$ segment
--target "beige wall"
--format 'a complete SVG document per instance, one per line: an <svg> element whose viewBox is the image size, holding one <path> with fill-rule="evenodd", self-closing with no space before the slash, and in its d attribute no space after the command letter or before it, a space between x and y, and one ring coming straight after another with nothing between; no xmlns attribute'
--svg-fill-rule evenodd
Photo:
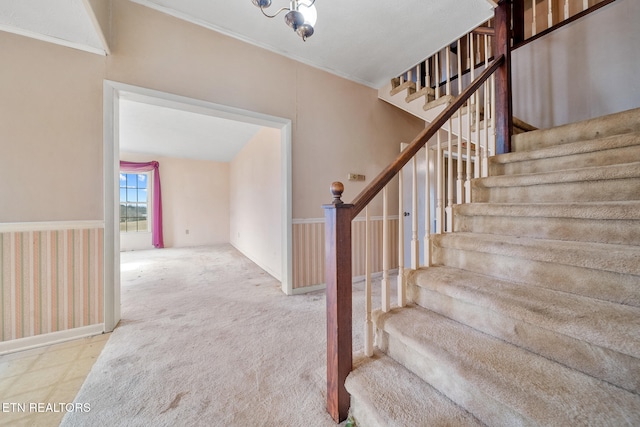
<svg viewBox="0 0 640 427"><path fill-rule="evenodd" d="M513 65L514 115L538 127L545 128L600 116L640 106L640 25L640 3L636 0L618 0L581 19L514 51L512 55Z"/></svg>
<svg viewBox="0 0 640 427"><path fill-rule="evenodd" d="M377 91L335 76L254 46L124 0L114 0L112 32L113 36L112 53L108 58L107 78L126 83L200 99L292 120L293 200L293 218L319 217L323 215L321 205L332 200L327 189L332 181L345 179L348 172L364 173L370 179L387 164L398 151L400 142L412 139L423 128L423 122L377 99ZM348 183L345 196L347 200L355 195L363 185Z"/></svg>
<svg viewBox="0 0 640 427"><path fill-rule="evenodd" d="M126 153L122 153L121 160L144 162L155 160L159 162L163 209L163 230L165 247L176 247L199 246L229 242L229 164L221 162L163 157Z"/></svg>
<svg viewBox="0 0 640 427"><path fill-rule="evenodd" d="M399 142L409 140L421 130L422 122L377 99L376 91L237 40L124 0L112 0L111 55L104 57L0 32L0 47L4 63L0 70L0 113L3 118L0 134L3 155L0 159L0 221L102 219L102 84L103 78L228 105L292 120L293 196L293 217L322 217L321 205L330 201L328 186L333 180L344 180L348 172L363 173L370 179L397 153ZM345 195L347 200L355 195L364 185L348 183ZM72 157L78 165L72 170L66 166ZM49 176L45 184L42 179L43 174Z"/></svg>
<svg viewBox="0 0 640 427"><path fill-rule="evenodd" d="M263 128L236 156L230 164L230 241L233 245L277 279L282 280L282 207L281 172L281 131L277 129Z"/></svg>
<svg viewBox="0 0 640 427"><path fill-rule="evenodd" d="M229 241L229 164L218 162L199 160L161 158L160 163L161 184L163 193L163 219L170 226L164 227L165 232L164 237L166 247L173 247L198 246L212 244L225 243ZM188 229L190 234L185 234Z"/></svg>
<svg viewBox="0 0 640 427"><path fill-rule="evenodd" d="M102 174L102 80L105 74L105 57L47 43L0 31L0 50L2 58L0 72L0 222L83 220L101 219L103 215Z"/></svg>

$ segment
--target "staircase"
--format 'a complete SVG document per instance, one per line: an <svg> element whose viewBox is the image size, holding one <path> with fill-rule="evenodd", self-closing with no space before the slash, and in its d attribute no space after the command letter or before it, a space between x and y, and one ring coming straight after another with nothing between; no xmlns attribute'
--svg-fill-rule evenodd
<svg viewBox="0 0 640 427"><path fill-rule="evenodd" d="M373 358L357 358L345 385L351 396L351 415L358 426L530 426L636 426L640 425L640 108L584 122L513 136L513 152L490 158L488 177L472 180L472 203L454 206L454 232L431 236L433 267L409 271L406 277L409 306L374 313L377 350Z"/></svg>

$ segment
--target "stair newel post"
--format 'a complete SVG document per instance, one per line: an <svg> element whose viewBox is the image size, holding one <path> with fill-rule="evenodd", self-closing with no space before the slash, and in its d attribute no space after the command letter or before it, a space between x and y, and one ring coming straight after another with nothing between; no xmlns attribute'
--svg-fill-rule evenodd
<svg viewBox="0 0 640 427"><path fill-rule="evenodd" d="M502 0L495 9L495 53L496 57L504 54L504 62L496 71L495 75L496 117L496 154L511 152L512 113L511 84L510 30L511 18L511 10L512 0Z"/></svg>
<svg viewBox="0 0 640 427"><path fill-rule="evenodd" d="M325 212L325 271L326 293L327 327L327 409L329 413L336 422L340 422L347 418L350 402L350 397L345 387L345 379L352 369L352 284L351 235L352 205L343 203L341 197L344 190L343 183L335 182L330 186L334 199L330 205L323 205Z"/></svg>

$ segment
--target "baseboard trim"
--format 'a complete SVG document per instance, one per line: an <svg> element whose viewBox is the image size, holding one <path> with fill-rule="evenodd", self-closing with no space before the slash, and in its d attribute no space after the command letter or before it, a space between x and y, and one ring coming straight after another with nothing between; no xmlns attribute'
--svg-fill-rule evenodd
<svg viewBox="0 0 640 427"><path fill-rule="evenodd" d="M316 291L323 290L327 287L325 283L320 283L322 284L319 284L308 286L298 288L294 288L292 291L292 295L299 295L307 293Z"/></svg>
<svg viewBox="0 0 640 427"><path fill-rule="evenodd" d="M72 329L22 338L12 340L3 342L0 342L0 356L5 354L17 352L39 347L51 345L82 338L102 334L104 331L104 324L99 324L91 325Z"/></svg>
<svg viewBox="0 0 640 427"><path fill-rule="evenodd" d="M292 295L298 295L325 289L327 285L324 283L319 284L298 288L293 289ZM352 279L352 283L358 283L364 281L366 278L365 274L361 276L354 276ZM383 276L383 272L376 272L371 274L372 279L378 279ZM398 272L398 268L394 268L389 270L389 276L397 276Z"/></svg>

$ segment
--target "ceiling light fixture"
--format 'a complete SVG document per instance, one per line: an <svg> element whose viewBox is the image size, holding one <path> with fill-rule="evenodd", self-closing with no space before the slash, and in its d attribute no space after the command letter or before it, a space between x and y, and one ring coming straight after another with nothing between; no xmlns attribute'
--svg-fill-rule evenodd
<svg viewBox="0 0 640 427"><path fill-rule="evenodd" d="M264 9L271 5L272 0L252 0L253 4L259 8L266 17L273 18L282 12L286 10L285 19L286 24L292 28L304 41L314 33L314 28L317 18L317 12L314 4L316 0L290 0L290 6L282 8L272 15L267 14Z"/></svg>

